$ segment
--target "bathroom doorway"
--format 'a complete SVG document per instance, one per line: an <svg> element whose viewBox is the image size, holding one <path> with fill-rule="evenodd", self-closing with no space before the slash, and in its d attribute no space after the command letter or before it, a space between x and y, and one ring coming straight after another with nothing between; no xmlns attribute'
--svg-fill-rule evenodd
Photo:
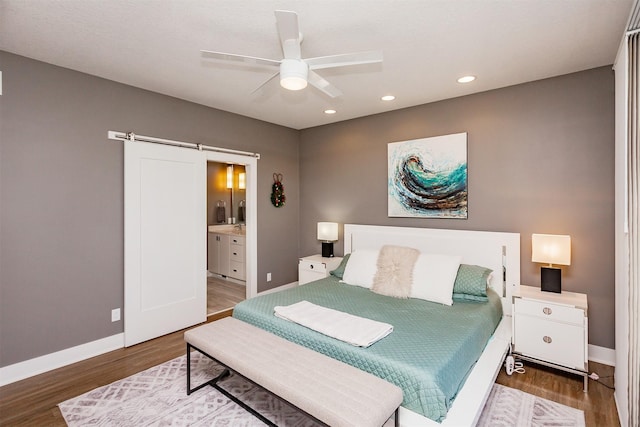
<svg viewBox="0 0 640 427"><path fill-rule="evenodd" d="M244 300L248 295L246 286L247 266L246 236L247 228L247 172L244 164L239 164L208 161L207 166L207 316L233 308L238 303Z"/></svg>

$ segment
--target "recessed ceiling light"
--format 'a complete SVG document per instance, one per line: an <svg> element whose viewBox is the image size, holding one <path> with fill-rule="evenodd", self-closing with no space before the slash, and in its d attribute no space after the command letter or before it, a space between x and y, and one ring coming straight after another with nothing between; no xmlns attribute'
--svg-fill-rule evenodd
<svg viewBox="0 0 640 427"><path fill-rule="evenodd" d="M476 76L470 75L466 76L464 76L457 79L458 82L461 83L468 83L474 81L476 78Z"/></svg>
<svg viewBox="0 0 640 427"><path fill-rule="evenodd" d="M381 100L386 101L391 101L395 99L395 96L391 95L386 95L381 97Z"/></svg>
<svg viewBox="0 0 640 427"><path fill-rule="evenodd" d="M332 109L328 109L324 110L324 113L327 114L332 115L330 114L335 114L336 112L336 110Z"/></svg>

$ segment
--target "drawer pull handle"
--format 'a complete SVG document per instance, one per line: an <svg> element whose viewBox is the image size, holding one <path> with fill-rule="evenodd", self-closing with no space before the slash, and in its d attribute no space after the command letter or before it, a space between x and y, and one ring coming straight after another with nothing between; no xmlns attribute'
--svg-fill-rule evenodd
<svg viewBox="0 0 640 427"><path fill-rule="evenodd" d="M548 336L544 336L543 339L544 342L548 344L552 342L552 338Z"/></svg>
<svg viewBox="0 0 640 427"><path fill-rule="evenodd" d="M313 269L314 267L314 265L310 265L310 269Z"/></svg>
<svg viewBox="0 0 640 427"><path fill-rule="evenodd" d="M543 313L546 315L551 315L552 313L552 309L548 307L544 307L543 309Z"/></svg>

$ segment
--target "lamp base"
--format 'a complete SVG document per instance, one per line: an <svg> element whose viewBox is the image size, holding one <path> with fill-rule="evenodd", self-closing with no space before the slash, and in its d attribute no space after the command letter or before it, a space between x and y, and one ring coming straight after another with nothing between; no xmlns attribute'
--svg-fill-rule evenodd
<svg viewBox="0 0 640 427"><path fill-rule="evenodd" d="M545 292L561 293L561 271L559 268L541 267L541 290Z"/></svg>
<svg viewBox="0 0 640 427"><path fill-rule="evenodd" d="M322 242L322 257L334 257L333 246L333 242Z"/></svg>

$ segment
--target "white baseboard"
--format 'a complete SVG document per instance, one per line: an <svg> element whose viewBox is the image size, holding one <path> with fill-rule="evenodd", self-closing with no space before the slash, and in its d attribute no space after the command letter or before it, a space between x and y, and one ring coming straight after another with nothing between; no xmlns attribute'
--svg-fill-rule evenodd
<svg viewBox="0 0 640 427"><path fill-rule="evenodd" d="M263 295L281 291L287 289L294 288L298 286L298 282L296 281L297 282L293 282L283 285L264 291L258 293L258 295Z"/></svg>
<svg viewBox="0 0 640 427"><path fill-rule="evenodd" d="M77 346L0 368L0 386L5 385L80 361L124 347L124 333L115 335ZM590 344L588 348L589 360L615 367L615 350ZM259 293L267 294L299 286L297 281L274 288Z"/></svg>
<svg viewBox="0 0 640 427"><path fill-rule="evenodd" d="M115 335L84 344L28 360L4 367L0 368L0 387L15 382L55 369L124 347L124 333ZM298 282L293 282L259 293L266 294L298 286Z"/></svg>
<svg viewBox="0 0 640 427"><path fill-rule="evenodd" d="M616 359L615 354L615 350L609 348L597 346L589 344L588 347L588 360L592 361L610 366L615 366L615 361Z"/></svg>
<svg viewBox="0 0 640 427"><path fill-rule="evenodd" d="M0 386L8 384L77 362L111 351L124 347L124 333L115 335L49 354L0 368Z"/></svg>

